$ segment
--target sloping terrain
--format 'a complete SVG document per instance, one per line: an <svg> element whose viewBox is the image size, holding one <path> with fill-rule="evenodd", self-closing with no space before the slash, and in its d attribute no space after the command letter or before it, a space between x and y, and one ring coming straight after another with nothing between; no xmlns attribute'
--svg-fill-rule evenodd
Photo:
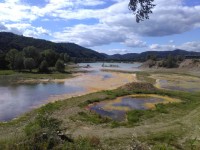
<svg viewBox="0 0 200 150"><path fill-rule="evenodd" d="M21 50L25 47L29 46L33 46L37 48L41 51L48 49L50 49L54 50L59 53L69 53L67 54L71 57L84 58L90 58L102 59L106 57L102 54L95 51L78 45L73 43L55 43L53 42L40 39L36 39L28 37L25 37L21 35L17 35L12 33L6 32L0 32L0 51L5 52L9 51L10 49L14 49Z"/></svg>

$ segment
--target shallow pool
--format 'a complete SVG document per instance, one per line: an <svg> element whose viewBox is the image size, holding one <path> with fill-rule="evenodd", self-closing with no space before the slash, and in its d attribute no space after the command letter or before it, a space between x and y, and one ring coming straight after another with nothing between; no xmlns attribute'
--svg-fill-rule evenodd
<svg viewBox="0 0 200 150"><path fill-rule="evenodd" d="M114 100L104 101L98 103L90 104L87 108L91 111L95 112L100 115L104 117L108 117L114 119L112 120L121 121L125 120L126 116L126 112L132 110L144 110L151 109L155 108L155 105L159 103L165 103L174 102L178 102L179 100L174 99L157 95L130 95L132 96L127 96L118 98Z"/></svg>

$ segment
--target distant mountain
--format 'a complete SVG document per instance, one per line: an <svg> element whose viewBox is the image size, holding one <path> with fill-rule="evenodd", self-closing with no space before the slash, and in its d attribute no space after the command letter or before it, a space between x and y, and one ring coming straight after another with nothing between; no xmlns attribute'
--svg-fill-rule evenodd
<svg viewBox="0 0 200 150"><path fill-rule="evenodd" d="M149 54L150 55L155 55L156 57L160 59L165 58L169 55L176 56L189 56L187 55L194 56L200 56L200 52L187 51L183 50L177 49L173 51L148 51L140 53L141 54L135 53L130 53L122 55L118 54L107 56L107 59L114 60L118 61L116 60L123 61L121 60L130 61L145 61Z"/></svg>
<svg viewBox="0 0 200 150"><path fill-rule="evenodd" d="M56 43L40 39L35 39L30 37L26 37L21 35L17 35L12 33L6 32L0 32L0 47L1 51L6 52L14 48L18 50L22 50L25 47L29 46L33 46L37 48L42 51L47 49L51 49L54 50L59 53L67 53L72 57L93 59L99 59L101 60L105 58L106 56L93 50L86 48L83 47L73 43Z"/></svg>

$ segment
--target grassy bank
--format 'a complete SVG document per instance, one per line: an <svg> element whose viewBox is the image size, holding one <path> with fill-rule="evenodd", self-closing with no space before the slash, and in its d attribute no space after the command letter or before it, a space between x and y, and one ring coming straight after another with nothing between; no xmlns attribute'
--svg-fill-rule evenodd
<svg viewBox="0 0 200 150"><path fill-rule="evenodd" d="M20 82L26 80L42 80L44 79L49 80L60 79L64 79L73 77L73 72L71 72L76 70L74 69L69 71L62 72L58 72L54 71L47 73L40 73L36 70L31 71L33 72L26 71L18 72L10 70L0 70L0 82Z"/></svg>

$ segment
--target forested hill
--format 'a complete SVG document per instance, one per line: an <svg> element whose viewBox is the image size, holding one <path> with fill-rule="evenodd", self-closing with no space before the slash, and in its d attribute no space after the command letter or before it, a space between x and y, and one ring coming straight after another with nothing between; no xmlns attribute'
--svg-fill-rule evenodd
<svg viewBox="0 0 200 150"><path fill-rule="evenodd" d="M124 55L117 54L109 56L107 56L107 59L112 60L118 61L116 60L123 61L121 60L130 61L145 61L148 57L149 56L154 56L159 59L167 58L170 55L175 57L182 56L182 57L187 56L200 56L200 52L198 52L188 51L184 50L177 49L173 51L148 51L140 53L134 53L122 54Z"/></svg>
<svg viewBox="0 0 200 150"><path fill-rule="evenodd" d="M6 32L0 32L0 52L7 52L11 49L24 50L22 49L28 46L33 46L37 48L41 51L49 49L51 49L59 53L67 53L70 57L83 58L88 58L101 59L105 58L105 55L102 54L90 49L88 49L73 43L56 43L44 40L31 38L32 37L26 37L21 35L17 35L12 33Z"/></svg>

